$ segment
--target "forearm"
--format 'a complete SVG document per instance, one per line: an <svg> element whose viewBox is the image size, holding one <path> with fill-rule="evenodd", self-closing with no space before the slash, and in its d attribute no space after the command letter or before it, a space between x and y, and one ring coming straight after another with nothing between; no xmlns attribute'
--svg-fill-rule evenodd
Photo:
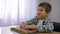
<svg viewBox="0 0 60 34"><path fill-rule="evenodd" d="M36 25L30 25L29 27L31 28L29 29L38 30L38 26Z"/></svg>

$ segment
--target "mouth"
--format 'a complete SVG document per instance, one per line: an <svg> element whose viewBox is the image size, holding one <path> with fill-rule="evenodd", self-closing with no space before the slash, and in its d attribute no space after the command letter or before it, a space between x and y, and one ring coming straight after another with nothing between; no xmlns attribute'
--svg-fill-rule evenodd
<svg viewBox="0 0 60 34"><path fill-rule="evenodd" d="M37 14L37 15L41 15L39 14L41 13Z"/></svg>

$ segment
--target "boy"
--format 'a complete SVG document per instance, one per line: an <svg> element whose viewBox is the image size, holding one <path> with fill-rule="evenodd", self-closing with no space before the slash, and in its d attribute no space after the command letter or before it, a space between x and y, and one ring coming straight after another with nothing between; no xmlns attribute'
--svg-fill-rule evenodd
<svg viewBox="0 0 60 34"><path fill-rule="evenodd" d="M54 26L53 28L53 23L48 17L49 13L51 12L51 8L52 8L50 4L46 2L43 2L39 4L38 7L37 12L37 16L34 18L28 21L24 22L21 24L20 23L20 28L30 30L28 29L37 30L40 32L53 32Z"/></svg>

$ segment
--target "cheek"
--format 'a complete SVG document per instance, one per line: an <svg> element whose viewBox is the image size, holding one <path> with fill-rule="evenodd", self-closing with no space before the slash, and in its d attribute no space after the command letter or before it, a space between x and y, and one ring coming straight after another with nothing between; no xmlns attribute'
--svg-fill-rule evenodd
<svg viewBox="0 0 60 34"><path fill-rule="evenodd" d="M45 16L45 13L43 12L41 12L40 16Z"/></svg>
<svg viewBox="0 0 60 34"><path fill-rule="evenodd" d="M41 14L39 13L41 12L37 12L37 15Z"/></svg>
<svg viewBox="0 0 60 34"><path fill-rule="evenodd" d="M43 15L46 14L44 10L42 13Z"/></svg>
<svg viewBox="0 0 60 34"><path fill-rule="evenodd" d="M46 13L41 14L44 16L46 16Z"/></svg>

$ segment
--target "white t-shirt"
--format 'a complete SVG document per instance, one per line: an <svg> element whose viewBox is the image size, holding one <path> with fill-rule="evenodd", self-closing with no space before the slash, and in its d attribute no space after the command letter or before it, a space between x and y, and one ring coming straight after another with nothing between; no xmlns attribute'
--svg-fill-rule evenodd
<svg viewBox="0 0 60 34"><path fill-rule="evenodd" d="M43 24L43 20L39 20L37 26L42 26Z"/></svg>

